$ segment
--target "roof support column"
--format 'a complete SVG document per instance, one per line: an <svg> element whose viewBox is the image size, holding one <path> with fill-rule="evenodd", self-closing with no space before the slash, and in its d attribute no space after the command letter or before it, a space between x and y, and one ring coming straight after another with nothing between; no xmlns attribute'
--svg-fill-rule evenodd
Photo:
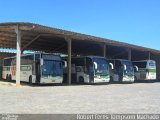
<svg viewBox="0 0 160 120"><path fill-rule="evenodd" d="M131 48L128 48L128 60L130 60L131 62L132 58L132 52Z"/></svg>
<svg viewBox="0 0 160 120"><path fill-rule="evenodd" d="M148 52L148 57L149 61L151 58L151 54L152 53Z"/></svg>
<svg viewBox="0 0 160 120"><path fill-rule="evenodd" d="M15 29L15 31L17 35L17 44L16 42L17 47L16 60L16 85L17 87L20 86L20 73L21 69L20 71L21 59L21 30L19 30L19 26L17 25Z"/></svg>
<svg viewBox="0 0 160 120"><path fill-rule="evenodd" d="M72 40L68 38L66 39L67 41L68 46L67 44L68 50L68 66L67 64L68 70L68 76L67 74L68 78L67 77L68 81L68 84L71 85L71 60L72 46Z"/></svg>

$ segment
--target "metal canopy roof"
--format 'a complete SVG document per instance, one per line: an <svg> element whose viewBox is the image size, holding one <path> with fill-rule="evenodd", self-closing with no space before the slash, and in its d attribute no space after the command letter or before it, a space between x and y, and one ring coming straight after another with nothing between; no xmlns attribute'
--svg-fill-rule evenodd
<svg viewBox="0 0 160 120"><path fill-rule="evenodd" d="M98 49L104 43L109 46L119 46L127 48L129 48L142 51L147 51L151 52L155 54L160 54L160 51L158 50L147 48L122 42L112 40L93 36L89 35L82 34L74 32L72 32L60 29L49 27L37 24L32 23L20 22L8 22L6 23L0 23L0 47L3 48L16 48L16 37L15 28L18 24L20 30L22 31L22 44L21 42L22 49L33 50L37 51L56 52L60 52L65 53L67 49L67 42L64 40L67 38L72 39L73 53L77 53L75 54L90 52L99 54L99 51L97 51L97 47Z"/></svg>

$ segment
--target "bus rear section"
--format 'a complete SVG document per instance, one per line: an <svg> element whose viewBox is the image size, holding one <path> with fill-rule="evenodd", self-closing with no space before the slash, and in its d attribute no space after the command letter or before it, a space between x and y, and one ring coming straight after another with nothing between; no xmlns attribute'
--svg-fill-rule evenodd
<svg viewBox="0 0 160 120"><path fill-rule="evenodd" d="M31 84L34 83L42 84L49 83L62 83L63 79L63 73L62 62L61 57L56 55L51 54L39 53L35 53L37 54L32 54L22 55L21 58L21 70L20 75L21 81L28 82ZM16 57L8 57L10 58L5 58L3 64L3 69L2 73L3 75L3 79L10 80L15 80L16 78Z"/></svg>
<svg viewBox="0 0 160 120"><path fill-rule="evenodd" d="M72 71L71 69L72 73L72 83L108 83L110 81L109 72L109 68L108 63L106 59L107 58L96 56L83 56L79 57L72 57Z"/></svg>
<svg viewBox="0 0 160 120"><path fill-rule="evenodd" d="M133 63L135 70L134 68L135 72L135 79L138 80L156 80L156 62L153 60L142 60L140 61L133 61Z"/></svg>
<svg viewBox="0 0 160 120"><path fill-rule="evenodd" d="M109 61L110 71L110 76L111 82L134 82L134 71L133 66L131 61L123 59L114 59L112 60L107 60Z"/></svg>
<svg viewBox="0 0 160 120"><path fill-rule="evenodd" d="M0 60L0 81L2 78L2 74L3 66L2 68L3 60Z"/></svg>
<svg viewBox="0 0 160 120"><path fill-rule="evenodd" d="M42 58L41 65L41 76L40 83L62 83L63 81L63 72L62 61L61 57L57 55L43 54L42 53L41 60Z"/></svg>

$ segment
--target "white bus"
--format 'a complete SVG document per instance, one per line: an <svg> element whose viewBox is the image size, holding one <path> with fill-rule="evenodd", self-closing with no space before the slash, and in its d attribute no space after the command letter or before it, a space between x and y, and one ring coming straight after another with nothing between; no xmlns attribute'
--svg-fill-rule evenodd
<svg viewBox="0 0 160 120"><path fill-rule="evenodd" d="M0 59L0 81L2 78L2 65L3 61L4 60Z"/></svg>
<svg viewBox="0 0 160 120"><path fill-rule="evenodd" d="M132 62L134 66L135 70L135 80L156 80L156 62L153 60L142 60L140 61L134 61Z"/></svg>
<svg viewBox="0 0 160 120"><path fill-rule="evenodd" d="M110 71L110 76L111 82L134 82L134 69L131 61L123 59L115 59L111 60L107 60L109 61Z"/></svg>
<svg viewBox="0 0 160 120"><path fill-rule="evenodd" d="M21 77L21 81L29 82L30 84L35 83L39 84L48 83L62 83L63 81L63 70L61 57L57 55L52 54L40 53L36 53L34 54L30 54L22 55L21 58ZM16 57L8 57L3 60L3 65L2 78L8 80L15 80L16 78Z"/></svg>
<svg viewBox="0 0 160 120"><path fill-rule="evenodd" d="M93 56L82 56L80 57L72 57L72 62L71 60L72 66L72 83L82 83L80 84L87 83L108 83L110 81L109 72L109 65L105 57Z"/></svg>

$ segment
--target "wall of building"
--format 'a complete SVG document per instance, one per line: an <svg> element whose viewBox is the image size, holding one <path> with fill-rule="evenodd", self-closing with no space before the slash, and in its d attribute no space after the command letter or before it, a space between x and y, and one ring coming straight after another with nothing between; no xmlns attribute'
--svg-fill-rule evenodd
<svg viewBox="0 0 160 120"><path fill-rule="evenodd" d="M157 80L160 80L160 55L153 55L152 53L151 58L152 59L156 61L157 73Z"/></svg>

